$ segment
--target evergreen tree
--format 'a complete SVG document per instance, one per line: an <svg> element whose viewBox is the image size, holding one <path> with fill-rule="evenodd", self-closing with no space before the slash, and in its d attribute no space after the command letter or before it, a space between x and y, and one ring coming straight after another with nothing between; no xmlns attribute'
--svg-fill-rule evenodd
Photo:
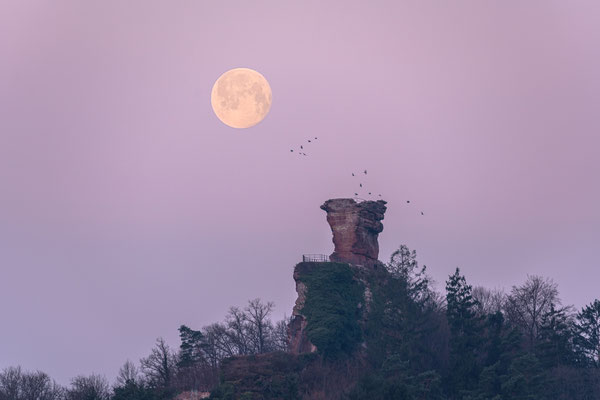
<svg viewBox="0 0 600 400"><path fill-rule="evenodd" d="M576 316L576 328L575 345L580 357L584 363L588 363L596 368L600 368L600 302L597 298L594 302L584 307Z"/></svg>
<svg viewBox="0 0 600 400"><path fill-rule="evenodd" d="M461 275L458 267L455 272L446 283L447 298L447 316L451 334L450 341L450 369L447 381L448 392L456 397L462 393L466 393L476 388L481 367L479 359L482 351L482 329L481 318L477 316L476 310L477 304L471 293L472 287L466 283L465 277Z"/></svg>
<svg viewBox="0 0 600 400"><path fill-rule="evenodd" d="M575 361L575 354L573 348L573 325L570 317L568 314L568 308L564 307L558 309L552 304L549 311L543 316L539 331L539 336L536 347L536 353L540 361L545 369L556 367L560 365L572 365Z"/></svg>
<svg viewBox="0 0 600 400"><path fill-rule="evenodd" d="M179 329L180 338L181 342L178 363L178 367L187 367L203 360L202 345L204 338L204 336L201 331L195 331L184 325L181 325Z"/></svg>
<svg viewBox="0 0 600 400"><path fill-rule="evenodd" d="M507 376L503 380L501 387L503 395L502 399L519 400L542 400L547 398L544 396L546 381L545 375L539 360L531 353L527 353L512 360Z"/></svg>

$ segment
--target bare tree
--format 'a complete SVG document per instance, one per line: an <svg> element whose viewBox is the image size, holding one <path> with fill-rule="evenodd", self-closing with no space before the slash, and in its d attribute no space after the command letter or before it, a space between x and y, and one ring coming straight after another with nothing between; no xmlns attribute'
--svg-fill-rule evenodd
<svg viewBox="0 0 600 400"><path fill-rule="evenodd" d="M100 375L93 374L88 376L78 376L72 379L71 386L66 393L66 400L110 400L110 395L109 384L105 377Z"/></svg>
<svg viewBox="0 0 600 400"><path fill-rule="evenodd" d="M481 286L473 287L472 294L473 298L479 303L476 306L476 312L480 315L494 314L502 311L507 295L500 289L493 289L491 290Z"/></svg>
<svg viewBox="0 0 600 400"><path fill-rule="evenodd" d="M172 379L175 373L176 365L176 357L168 345L163 338L158 338L154 347L149 356L140 360L141 368L144 374L146 382L151 386L161 388L168 388L171 384Z"/></svg>
<svg viewBox="0 0 600 400"><path fill-rule="evenodd" d="M120 387L126 386L127 383L139 383L140 379L139 370L133 362L128 359L119 370L118 374L117 374L115 386Z"/></svg>
<svg viewBox="0 0 600 400"><path fill-rule="evenodd" d="M227 333L230 341L236 348L236 353L239 355L245 355L250 354L253 352L251 340L250 335L251 337L250 327L246 313L238 307L231 307L226 318Z"/></svg>
<svg viewBox="0 0 600 400"><path fill-rule="evenodd" d="M248 301L248 305L245 309L245 317L249 325L251 335L250 338L254 348L254 352L261 354L270 351L271 344L270 342L271 334L273 330L273 326L269 317L275 307L273 302L264 303L258 298Z"/></svg>
<svg viewBox="0 0 600 400"><path fill-rule="evenodd" d="M276 323L272 334L273 350L280 351L284 351L284 352L289 350L289 324L292 318L284 316L284 318Z"/></svg>
<svg viewBox="0 0 600 400"><path fill-rule="evenodd" d="M206 357L210 364L211 364L215 369L223 358L230 357L238 354L238 347L232 339L233 335L226 325L218 323L215 323L203 328L203 331L205 339L204 349Z"/></svg>
<svg viewBox="0 0 600 400"><path fill-rule="evenodd" d="M23 373L20 366L16 367L11 367L4 369L0 375L0 399L3 400L13 400L11 399L20 400L21 398L21 382Z"/></svg>
<svg viewBox="0 0 600 400"><path fill-rule="evenodd" d="M23 372L20 367L10 367L0 373L0 400L61 400L64 393L63 389L45 373L40 371L32 372Z"/></svg>
<svg viewBox="0 0 600 400"><path fill-rule="evenodd" d="M561 304L558 294L558 289L557 284L550 279L534 275L530 276L528 275L525 283L520 286L513 286L511 292L507 297L504 308L508 321L522 330L528 342L528 346L532 346L536 343L543 316L550 311L551 307Z"/></svg>

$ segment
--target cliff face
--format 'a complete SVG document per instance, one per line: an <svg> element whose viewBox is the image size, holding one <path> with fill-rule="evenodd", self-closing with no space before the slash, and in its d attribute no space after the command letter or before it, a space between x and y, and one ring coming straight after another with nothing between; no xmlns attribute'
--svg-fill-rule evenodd
<svg viewBox="0 0 600 400"><path fill-rule="evenodd" d="M383 231L382 221L386 210L385 201L366 201L358 203L352 199L328 199L320 208L327 212L327 219L333 234L334 251L330 257L332 261L342 262L365 267L375 267L378 263L378 234Z"/></svg>
<svg viewBox="0 0 600 400"><path fill-rule="evenodd" d="M330 199L320 207L327 212L327 219L333 234L334 251L330 257L332 263L302 262L295 266L294 277L298 296L292 314L292 320L289 326L290 350L295 354L314 352L317 348L308 337L309 321L307 317L310 312L306 309L307 295L319 296L319 301L324 303L321 308L332 312L331 318L322 314L311 320L335 320L340 313L354 313L359 327L363 326L366 320L371 299L371 290L368 283L373 273L384 273L383 269L376 269L381 264L377 259L379 250L378 243L378 235L383 229L382 219L386 210L385 201L367 201L358 203L352 199ZM341 299L348 298L348 292L353 285L347 280L348 271L355 283L364 290L355 304L350 306L356 310L335 310ZM319 332L328 331L335 335L345 335L349 332L338 332L319 326ZM347 287L339 286L345 275ZM308 282L312 282L313 290L309 292ZM314 284L316 276L321 284Z"/></svg>
<svg viewBox="0 0 600 400"><path fill-rule="evenodd" d="M307 321L302 312L306 300L307 288L306 284L301 280L300 275L302 270L299 263L295 268L293 277L296 283L297 298L292 313L292 318L289 325L290 351L295 354L315 352L316 348L309 340L306 333ZM309 265L313 263L305 263Z"/></svg>

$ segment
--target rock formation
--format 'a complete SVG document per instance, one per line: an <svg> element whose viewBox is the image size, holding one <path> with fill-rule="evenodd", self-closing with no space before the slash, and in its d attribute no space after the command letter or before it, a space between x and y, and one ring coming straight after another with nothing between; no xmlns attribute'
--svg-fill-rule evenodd
<svg viewBox="0 0 600 400"><path fill-rule="evenodd" d="M378 235L383 229L382 219L386 210L385 201L366 201L358 203L354 199L342 198L327 200L321 207L327 214L327 219L333 234L334 251L330 257L332 261L343 262L364 267L375 267L378 263Z"/></svg>
<svg viewBox="0 0 600 400"><path fill-rule="evenodd" d="M378 235L383 229L382 219L386 210L385 201L366 201L357 203L354 199L329 199L320 207L328 213L327 218L333 234L334 251L330 257L331 261L349 264L356 271L355 278L365 286L364 301L358 306L362 308L361 314L366 317L371 299L371 293L364 275L378 272L377 265L382 264L378 260ZM307 288L301 277L306 276L323 264L316 262L301 262L294 268L294 277L298 296L292 314L292 319L289 325L290 351L295 354L317 351L306 335L307 320L303 314L303 309L307 294Z"/></svg>

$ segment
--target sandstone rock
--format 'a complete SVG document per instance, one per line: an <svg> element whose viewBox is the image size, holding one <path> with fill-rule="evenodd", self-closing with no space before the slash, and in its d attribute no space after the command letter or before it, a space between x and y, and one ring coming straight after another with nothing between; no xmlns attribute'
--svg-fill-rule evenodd
<svg viewBox="0 0 600 400"><path fill-rule="evenodd" d="M296 291L298 296L295 303L292 313L292 318L288 327L289 329L289 341L290 351L294 354L312 352L316 351L316 348L308 339L305 331L307 323L306 319L302 313L305 301L307 288L305 284L299 279L299 269L297 265L294 271L294 279L296 283Z"/></svg>
<svg viewBox="0 0 600 400"><path fill-rule="evenodd" d="M354 199L345 198L327 200L321 207L327 214L327 219L333 234L334 251L330 257L332 261L343 262L370 268L374 268L379 264L378 257L379 250L378 241L378 234L383 231L382 221L386 210L385 201L365 201L357 203Z"/></svg>

